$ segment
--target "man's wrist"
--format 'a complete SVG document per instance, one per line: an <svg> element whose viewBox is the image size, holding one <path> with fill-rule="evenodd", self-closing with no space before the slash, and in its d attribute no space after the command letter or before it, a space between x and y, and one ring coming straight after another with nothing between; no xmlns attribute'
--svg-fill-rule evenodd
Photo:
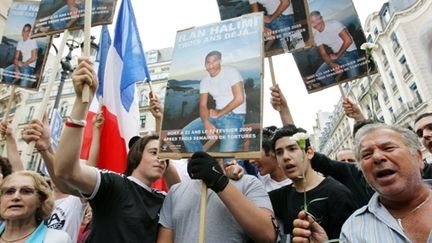
<svg viewBox="0 0 432 243"><path fill-rule="evenodd" d="M218 178L218 179L214 184L214 185L210 187L213 191L217 193L223 191L225 189L229 182L229 178L225 175L223 175Z"/></svg>
<svg viewBox="0 0 432 243"><path fill-rule="evenodd" d="M44 147L45 146L37 147L36 148L39 153L40 153L49 151L52 147L52 145L50 142L48 145Z"/></svg>

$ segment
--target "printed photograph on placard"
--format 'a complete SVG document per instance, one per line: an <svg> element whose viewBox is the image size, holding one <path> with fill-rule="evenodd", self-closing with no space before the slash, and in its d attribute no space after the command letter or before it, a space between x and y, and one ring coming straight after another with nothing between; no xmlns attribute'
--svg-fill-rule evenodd
<svg viewBox="0 0 432 243"><path fill-rule="evenodd" d="M184 30L177 32L169 78L166 91L161 135L160 156L171 153L180 153L185 158L197 151L205 151L210 153L227 153L227 157L238 152L260 152L261 132L262 68L263 64L262 45L262 35L263 17L261 13L254 13L216 23Z"/></svg>
<svg viewBox="0 0 432 243"><path fill-rule="evenodd" d="M38 14L35 23L35 27L32 32L32 38L40 36L51 35L62 32L67 29L71 30L84 29L85 4L85 0L41 0ZM92 0L92 26L111 24L113 19L116 4L116 0Z"/></svg>
<svg viewBox="0 0 432 243"><path fill-rule="evenodd" d="M351 0L336 0L332 1L320 0L309 0L309 17L313 32L313 36L316 47L294 53L293 55L308 92L311 93L330 87L339 83L363 77L366 75L366 54L360 47L366 40L359 18ZM375 73L376 69L373 62L369 61L369 66L371 73Z"/></svg>
<svg viewBox="0 0 432 243"><path fill-rule="evenodd" d="M307 7L307 0L217 0L220 14L222 20L228 19L252 12L264 12L264 48L266 56L271 56L289 52L297 51L302 49L311 47L313 44L310 32L308 28Z"/></svg>
<svg viewBox="0 0 432 243"><path fill-rule="evenodd" d="M35 18L38 11L39 3L34 1L17 1L12 3L9 13L0 45L0 82L5 84L17 86L28 89L38 89L42 76L43 68L48 55L51 38L47 37L31 39L30 36Z"/></svg>

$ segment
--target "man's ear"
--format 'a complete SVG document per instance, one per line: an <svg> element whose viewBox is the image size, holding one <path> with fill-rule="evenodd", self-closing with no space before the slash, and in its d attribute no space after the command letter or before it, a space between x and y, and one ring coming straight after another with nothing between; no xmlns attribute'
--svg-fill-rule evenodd
<svg viewBox="0 0 432 243"><path fill-rule="evenodd" d="M276 158L276 155L274 151L272 150L270 151L269 152L269 156L275 158Z"/></svg>
<svg viewBox="0 0 432 243"><path fill-rule="evenodd" d="M310 145L306 150L306 156L308 160L312 160L312 159L314 156L315 151L314 150Z"/></svg>
<svg viewBox="0 0 432 243"><path fill-rule="evenodd" d="M423 155L420 149L417 149L416 152L416 154L418 158L418 162L420 166L420 170L423 171L425 166L424 161Z"/></svg>

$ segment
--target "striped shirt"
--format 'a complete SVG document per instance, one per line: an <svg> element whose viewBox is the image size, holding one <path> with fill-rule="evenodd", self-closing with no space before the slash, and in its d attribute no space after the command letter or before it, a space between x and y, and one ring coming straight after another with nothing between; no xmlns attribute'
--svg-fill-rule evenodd
<svg viewBox="0 0 432 243"><path fill-rule="evenodd" d="M379 194L375 193L369 201L368 205L364 206L353 213L347 220L342 227L340 238L340 242L355 242L380 243L384 242L389 243L411 243L411 241L404 232L396 220L383 205L379 202L378 198ZM432 243L432 237L430 233L427 243Z"/></svg>

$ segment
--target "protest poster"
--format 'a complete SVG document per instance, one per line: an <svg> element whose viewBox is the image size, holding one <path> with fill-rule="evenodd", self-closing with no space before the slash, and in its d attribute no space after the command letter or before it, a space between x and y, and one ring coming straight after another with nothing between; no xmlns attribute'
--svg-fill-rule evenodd
<svg viewBox="0 0 432 243"><path fill-rule="evenodd" d="M307 5L307 0L222 0L217 0L221 19L224 20L243 15L248 13L260 11L264 13L264 50L267 57L284 53L297 51L306 48L312 47L313 43L307 17L308 10ZM283 10L278 16L277 12L280 6Z"/></svg>
<svg viewBox="0 0 432 243"><path fill-rule="evenodd" d="M360 47L366 40L361 24L355 9L351 0L336 0L332 1L320 0L309 0L309 16L313 31L314 40L316 47L294 53L292 53L306 87L309 94L347 81L360 78L365 76L367 72L366 67L366 54ZM368 62L372 68L372 73L377 72L373 62Z"/></svg>
<svg viewBox="0 0 432 243"><path fill-rule="evenodd" d="M32 33L32 38L42 36L51 35L64 32L67 29L71 30L84 29L85 0L41 0L39 10L34 24L35 26ZM92 26L104 25L112 23L117 0L92 0Z"/></svg>
<svg viewBox="0 0 432 243"><path fill-rule="evenodd" d="M261 138L262 71L263 67L262 35L263 17L262 13L254 13L212 24L188 29L177 32L170 72L165 96L164 109L160 140L160 157L188 157L197 151L206 151L214 156L223 157L239 157L242 152L248 152L248 156L260 156Z"/></svg>
<svg viewBox="0 0 432 243"><path fill-rule="evenodd" d="M51 43L51 38L47 37L42 38L30 39L31 30L38 11L39 2L31 1L14 1L10 7L4 33L0 45L0 77L1 83L12 85L28 89L38 89L42 76L43 70L48 54Z"/></svg>

